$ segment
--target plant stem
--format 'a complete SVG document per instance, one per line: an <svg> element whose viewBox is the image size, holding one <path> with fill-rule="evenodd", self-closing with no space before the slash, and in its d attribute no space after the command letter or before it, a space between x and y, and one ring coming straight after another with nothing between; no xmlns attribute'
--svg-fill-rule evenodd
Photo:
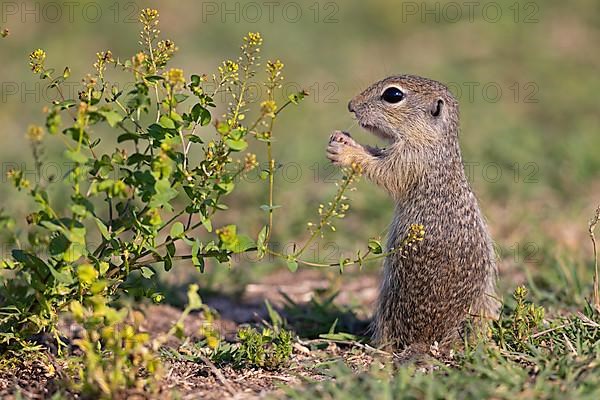
<svg viewBox="0 0 600 400"><path fill-rule="evenodd" d="M273 228L274 185L275 161L272 155L272 132L274 118L270 120L269 134L271 135L267 144L267 155L269 166L268 165L269 173L268 202L269 209L268 210L268 225L265 240L265 245L269 246L268 245L271 235Z"/></svg>
<svg viewBox="0 0 600 400"><path fill-rule="evenodd" d="M294 258L299 257L308 247L322 230L328 220L330 219L342 198L345 192L349 185L353 180L356 175L356 172L353 168L349 175L338 191L338 192L327 212L324 217L320 219L319 225L298 252L293 255Z"/></svg>

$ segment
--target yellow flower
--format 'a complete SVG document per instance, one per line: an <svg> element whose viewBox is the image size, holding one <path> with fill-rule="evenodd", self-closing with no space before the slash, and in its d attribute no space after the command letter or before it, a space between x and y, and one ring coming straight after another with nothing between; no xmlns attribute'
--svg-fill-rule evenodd
<svg viewBox="0 0 600 400"><path fill-rule="evenodd" d="M146 54L142 52L138 52L133 58L134 65L138 66L142 64L146 59Z"/></svg>
<svg viewBox="0 0 600 400"><path fill-rule="evenodd" d="M112 53L110 50L108 50L104 52L100 52L96 53L96 54L98 61L108 62L112 62L114 61Z"/></svg>
<svg viewBox="0 0 600 400"><path fill-rule="evenodd" d="M31 142L41 142L44 134L42 127L35 125L29 125L26 136Z"/></svg>
<svg viewBox="0 0 600 400"><path fill-rule="evenodd" d="M274 60L276 61L268 61L267 64L267 72L268 72L273 75L280 71L284 68L284 64L279 60Z"/></svg>
<svg viewBox="0 0 600 400"><path fill-rule="evenodd" d="M277 108L277 105L275 101L270 100L268 101L263 101L260 106L261 106L261 112L265 115L272 117L276 116L275 115L275 112Z"/></svg>
<svg viewBox="0 0 600 400"><path fill-rule="evenodd" d="M166 77L168 82L171 86L176 87L183 86L185 83L185 79L183 70L178 68L172 68L166 73Z"/></svg>
<svg viewBox="0 0 600 400"><path fill-rule="evenodd" d="M29 63L31 68L34 73L38 73L42 71L44 66L44 63L46 58L46 54L43 50L39 49L38 49L34 51L29 55L30 63Z"/></svg>
<svg viewBox="0 0 600 400"><path fill-rule="evenodd" d="M262 38L260 33L258 32L249 32L246 38L245 36L243 40L247 41L250 46L260 46L262 43Z"/></svg>
<svg viewBox="0 0 600 400"><path fill-rule="evenodd" d="M249 171L253 169L258 166L257 158L255 154L251 153L247 153L245 157L244 168L245 171Z"/></svg>
<svg viewBox="0 0 600 400"><path fill-rule="evenodd" d="M156 20L159 16L158 10L149 8L146 8L142 10L140 17L140 21L144 24L148 24Z"/></svg>
<svg viewBox="0 0 600 400"><path fill-rule="evenodd" d="M239 64L231 60L227 60L223 62L223 65L218 68L221 75L236 75L239 69Z"/></svg>

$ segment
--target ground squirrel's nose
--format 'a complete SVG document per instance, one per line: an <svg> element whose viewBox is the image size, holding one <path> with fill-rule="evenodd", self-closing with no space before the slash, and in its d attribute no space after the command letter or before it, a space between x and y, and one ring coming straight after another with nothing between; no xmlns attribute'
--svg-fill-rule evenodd
<svg viewBox="0 0 600 400"><path fill-rule="evenodd" d="M353 113L355 111L351 100L349 103L348 101L348 108L349 112Z"/></svg>

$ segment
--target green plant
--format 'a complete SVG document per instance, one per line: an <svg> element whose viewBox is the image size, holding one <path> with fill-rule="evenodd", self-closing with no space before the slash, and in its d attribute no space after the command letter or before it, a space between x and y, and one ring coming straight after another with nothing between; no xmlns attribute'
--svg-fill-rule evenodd
<svg viewBox="0 0 600 400"><path fill-rule="evenodd" d="M158 39L158 11L145 8L140 17L142 50L128 60L113 57L110 51L98 53L94 75L88 75L77 100L64 98L47 109L46 127L50 135L60 137L66 149L64 155L71 163L65 180L55 183L42 181L41 173L33 185L20 170L9 171L9 177L17 189L26 191L37 204L37 210L26 217L30 227L27 243L19 244L11 259L2 261L0 293L4 305L0 320L0 343L9 344L40 331L50 331L59 341L59 335L55 328L59 312L66 310L73 301L84 302L86 298L113 298L123 291L123 283L134 272L149 280L155 275L153 264L161 262L168 271L176 260L189 258L202 271L206 260L228 261L233 253L245 251L255 245L249 237L237 234L234 226L221 229L211 238L213 215L227 208L220 200L233 191L236 177L257 166L255 155L247 154L240 160L232 157L246 148L248 135L270 144L271 131L277 106L274 98L262 105L252 126L242 125L250 106L245 99L246 86L255 74L262 39L259 34L251 33L244 39L241 57L236 61L226 60L211 79L204 75L193 75L187 80L182 70L166 67L177 48L172 41ZM46 52L37 49L30 56L31 69L62 95L61 85L70 77L67 67L61 76L55 77L54 70L46 67ZM131 73L135 80L135 88L124 94L105 79L109 65ZM212 119L209 109L215 107L214 96L221 91L228 93L230 104L222 120L215 121L216 136L204 131ZM32 126L27 133L32 145L36 170L43 161L40 149L44 134L41 127ZM53 203L47 191L49 185L68 186L70 201L66 208ZM266 86L272 90L281 80L282 62L268 61ZM103 124L119 132L115 151L102 153L115 144L96 133L96 128ZM187 255L176 254L176 242L183 242L192 253ZM193 152L204 156L195 164L188 158L193 145L198 149ZM299 94L292 97L280 110L304 95ZM161 294L148 292L147 296L159 299ZM62 126L65 113L70 124ZM128 293L136 293L134 288L127 288ZM98 237L100 245L91 244Z"/></svg>
<svg viewBox="0 0 600 400"><path fill-rule="evenodd" d="M150 280L155 279L155 265L161 263L168 272L178 260L190 260L202 272L208 259L227 264L235 253L256 252L259 259L268 253L285 260L292 271L300 264L337 268L365 262L370 253L373 260L385 256L378 241L371 240L367 251L354 260L342 259L337 263L323 264L304 261L300 257L309 244L321 235L324 227L333 227L331 218L342 218L348 209L345 193L361 173L357 168L348 171L333 201L319 210L320 222L311 226L310 238L293 254L278 253L269 246L274 225L274 176L276 165L273 155L273 126L280 112L303 99L307 93L302 91L279 101L274 90L281 86L283 65L279 60L266 61L264 83L268 99L257 104L248 102L248 86L257 77L262 39L259 33L250 33L244 38L239 59L225 61L212 76L191 74L188 79L181 69L168 67L178 48L173 41L159 39L158 10L144 9L141 13L140 51L130 58L115 57L110 50L98 53L93 73L86 76L78 98L65 98L62 88L72 72L66 66L61 75L47 65L47 54L39 48L29 56L31 70L57 91L60 101L54 101L46 110L46 132L62 141L69 167L62 180L45 180L39 170L44 161L44 129L33 124L28 131L37 177L32 183L20 169L8 171L8 178L18 190L26 193L36 203L36 209L27 216L27 238L15 237L12 257L2 261L0 269L0 346L25 345L24 341L39 332L49 332L62 345L56 325L61 312L68 310L74 301L84 304L88 298L105 298L107 303L124 294L144 296L160 302L163 294L128 282L134 276ZM245 152L249 137L264 145L268 167L260 173L268 187L268 203L260 207L267 213L267 222L255 240L233 224L213 230L212 221L216 214L228 210L222 200L235 189L239 177L258 165L257 155ZM126 93L108 81L109 67L122 71L134 78L134 88ZM226 109L221 118L213 118L212 111L218 93L226 94ZM51 197L49 187L68 195L67 203ZM211 121L217 132L208 132ZM5 224L13 221L3 217L0 221ZM424 233L423 227L414 227L417 232Z"/></svg>
<svg viewBox="0 0 600 400"><path fill-rule="evenodd" d="M274 330L267 328L263 328L260 332L255 328L249 327L239 329L237 334L240 344L235 353L235 362L239 365L251 366L272 369L285 365L288 361L292 353L292 336L290 332L284 329Z"/></svg>
<svg viewBox="0 0 600 400"><path fill-rule="evenodd" d="M493 322L492 329L492 337L502 348L517 351L523 351L530 345L538 344L540 340L540 336L534 335L543 327L544 317L544 308L526 301L528 291L524 286L520 286L515 289L513 296L515 303L514 310L503 318Z"/></svg>
<svg viewBox="0 0 600 400"><path fill-rule="evenodd" d="M112 398L120 392L129 388L134 388L138 390L152 391L151 385L161 376L160 360L154 353L149 334L140 331L140 325L143 320L143 315L139 312L126 309L117 309L107 306L105 297L87 299L90 307L84 307L78 302L71 303L71 310L76 321L83 326L82 336L74 342L83 353L83 367L79 369L79 382L71 384L74 389L90 396L105 398Z"/></svg>
<svg viewBox="0 0 600 400"><path fill-rule="evenodd" d="M179 318L170 330L152 339L149 334L140 329L145 317L141 312L125 308L117 309L106 304L106 298L99 296L86 299L85 305L76 301L71 303L70 308L75 321L82 327L81 337L73 341L82 352L83 368L77 368L79 379L68 382L74 390L96 398L114 398L128 389L133 389L150 393L158 389L156 384L162 375L162 364L157 350L172 336L182 337L184 321L191 311L205 308L197 292L199 286L191 285L188 290L188 303Z"/></svg>

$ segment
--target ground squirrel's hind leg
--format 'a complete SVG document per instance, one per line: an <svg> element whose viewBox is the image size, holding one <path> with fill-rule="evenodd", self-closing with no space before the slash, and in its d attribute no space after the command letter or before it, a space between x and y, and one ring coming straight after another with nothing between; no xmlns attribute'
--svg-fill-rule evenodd
<svg viewBox="0 0 600 400"><path fill-rule="evenodd" d="M494 270L494 273L490 273L486 278L484 284L483 292L481 296L474 306L472 311L485 322L489 322L498 318L500 309L502 302L498 297L496 291L496 274Z"/></svg>
<svg viewBox="0 0 600 400"><path fill-rule="evenodd" d="M394 353L394 361L399 364L413 363L419 366L429 365L434 359L430 351L431 346L426 344L419 343L415 343L410 345L398 353Z"/></svg>

